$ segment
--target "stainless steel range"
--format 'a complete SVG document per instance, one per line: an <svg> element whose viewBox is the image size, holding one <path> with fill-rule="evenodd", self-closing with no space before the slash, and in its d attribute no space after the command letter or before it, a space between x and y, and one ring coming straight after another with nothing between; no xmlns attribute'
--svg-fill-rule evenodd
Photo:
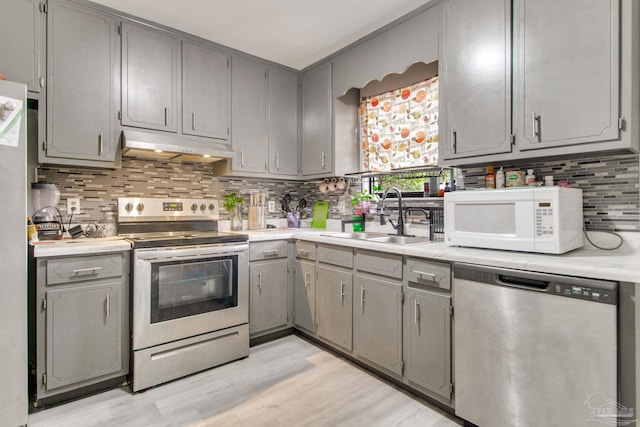
<svg viewBox="0 0 640 427"><path fill-rule="evenodd" d="M133 244L132 333L133 364L132 389L137 391L234 360L248 356L249 350L248 321L248 236L216 231L219 214L218 200L208 199L118 198L119 235L128 238Z"/></svg>

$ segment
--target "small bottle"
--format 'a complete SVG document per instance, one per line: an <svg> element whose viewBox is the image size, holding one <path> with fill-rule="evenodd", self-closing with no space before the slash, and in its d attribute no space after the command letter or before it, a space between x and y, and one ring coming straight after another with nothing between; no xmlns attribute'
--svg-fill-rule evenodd
<svg viewBox="0 0 640 427"><path fill-rule="evenodd" d="M32 220L32 217L28 217L27 228L27 233L28 241L31 242L37 242L38 240L38 234L37 229L35 225Z"/></svg>
<svg viewBox="0 0 640 427"><path fill-rule="evenodd" d="M492 166L487 166L486 170L485 181L485 187L489 189L495 189L496 187L496 177L494 171L494 167Z"/></svg>
<svg viewBox="0 0 640 427"><path fill-rule="evenodd" d="M424 181L423 186L423 197L425 197L425 198L430 196L429 182L428 181Z"/></svg>
<svg viewBox="0 0 640 427"><path fill-rule="evenodd" d="M505 175L502 167L501 166L499 170L496 174L496 188L500 189L505 187Z"/></svg>
<svg viewBox="0 0 640 427"><path fill-rule="evenodd" d="M527 170L527 174L525 177L525 181L526 185L531 186L535 186L536 180L536 178L533 172L533 169L529 169Z"/></svg>
<svg viewBox="0 0 640 427"><path fill-rule="evenodd" d="M464 181L464 177L462 169L457 168L455 174L456 178L454 182L455 182L455 189L453 190L462 190L465 188Z"/></svg>
<svg viewBox="0 0 640 427"><path fill-rule="evenodd" d="M552 187L554 184L554 180L552 175L548 175L544 177L544 185L547 186Z"/></svg>

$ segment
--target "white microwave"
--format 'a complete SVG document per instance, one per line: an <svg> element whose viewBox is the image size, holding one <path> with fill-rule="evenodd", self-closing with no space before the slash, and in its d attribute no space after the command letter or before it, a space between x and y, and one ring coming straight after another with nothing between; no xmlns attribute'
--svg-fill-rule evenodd
<svg viewBox="0 0 640 427"><path fill-rule="evenodd" d="M582 190L573 188L553 187L521 187L496 190L470 190L445 193L444 204L444 228L446 245L556 254L564 253L583 246L583 211Z"/></svg>

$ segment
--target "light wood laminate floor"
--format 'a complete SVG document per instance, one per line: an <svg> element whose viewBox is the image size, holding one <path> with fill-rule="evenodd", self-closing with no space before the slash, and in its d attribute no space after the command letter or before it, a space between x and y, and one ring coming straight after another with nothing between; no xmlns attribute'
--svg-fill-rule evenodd
<svg viewBox="0 0 640 427"><path fill-rule="evenodd" d="M136 426L187 426L191 427L220 426L401 426L440 427L460 425L447 415L346 361L296 336L290 336L253 347L248 358L159 386L134 395L125 389L116 389L31 414L28 420L29 427L60 426L68 427L111 426L123 427Z"/></svg>

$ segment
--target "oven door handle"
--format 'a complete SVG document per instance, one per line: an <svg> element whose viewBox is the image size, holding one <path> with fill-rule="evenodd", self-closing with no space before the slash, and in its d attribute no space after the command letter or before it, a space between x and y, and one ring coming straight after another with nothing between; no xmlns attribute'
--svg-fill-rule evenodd
<svg viewBox="0 0 640 427"><path fill-rule="evenodd" d="M248 250L248 244L240 244L242 245L218 246L196 246L192 247L188 246L183 247L157 248L150 250L139 249L136 254L136 259L141 260L153 260L179 258L186 258L210 256L220 256L237 254Z"/></svg>

